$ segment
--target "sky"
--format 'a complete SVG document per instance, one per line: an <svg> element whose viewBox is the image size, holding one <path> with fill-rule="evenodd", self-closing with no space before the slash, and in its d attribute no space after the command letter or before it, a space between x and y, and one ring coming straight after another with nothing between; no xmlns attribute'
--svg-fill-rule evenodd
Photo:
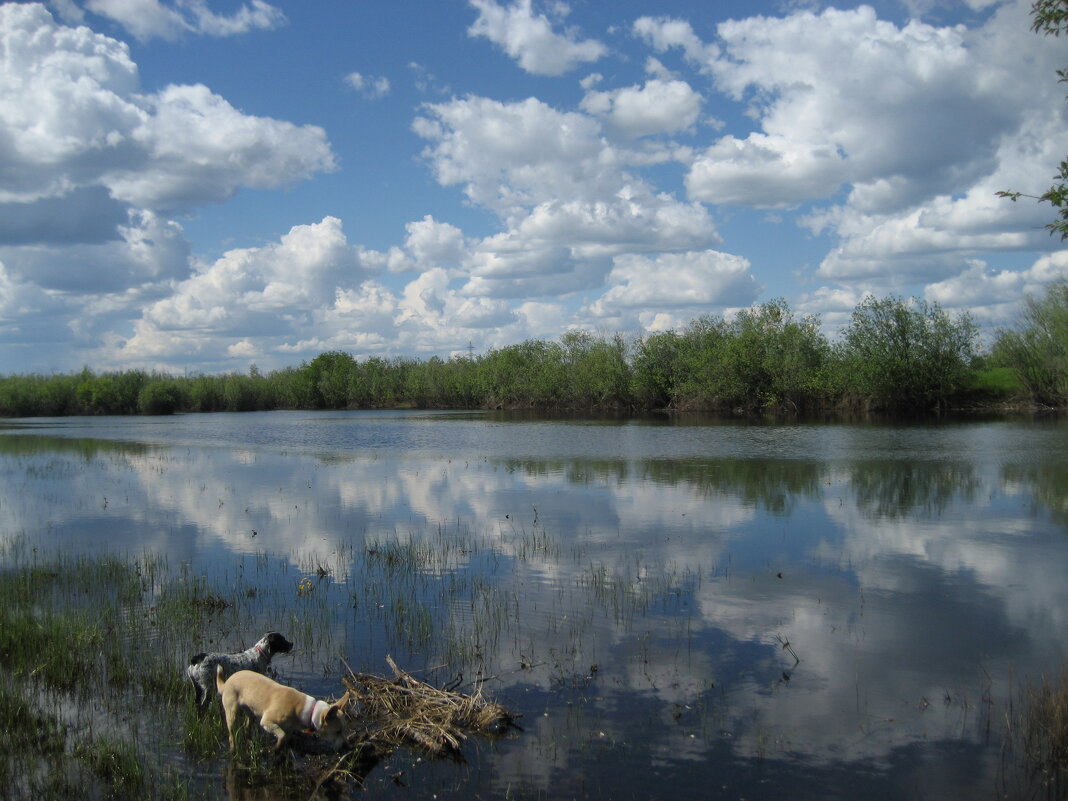
<svg viewBox="0 0 1068 801"><path fill-rule="evenodd" d="M1068 275L1068 248L1043 227L1056 216L1050 205L998 198L997 190L1044 193L1068 150L1068 103L1055 71L1068 65L1068 41L1031 32L1030 0L885 0L866 5L795 0L569 0L299 0L54 0L0 5L0 374L142 369L182 374L281 369L334 349L365 357L447 358L576 330L639 337L783 297L797 316L816 315L833 340L866 295L920 298L973 316L986 336L1018 321L1022 301Z"/></svg>

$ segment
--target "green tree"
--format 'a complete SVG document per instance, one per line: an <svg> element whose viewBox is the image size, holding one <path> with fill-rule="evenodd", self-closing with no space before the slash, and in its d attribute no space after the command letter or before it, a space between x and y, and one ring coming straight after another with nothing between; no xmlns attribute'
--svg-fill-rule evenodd
<svg viewBox="0 0 1068 801"><path fill-rule="evenodd" d="M175 379L168 377L153 377L147 381L141 389L138 396L138 408L141 414L150 415L170 415L179 410L182 398L178 383Z"/></svg>
<svg viewBox="0 0 1068 801"><path fill-rule="evenodd" d="M1068 238L1068 157L1060 162L1059 171L1054 177L1055 183L1042 195L1037 196L1015 191L999 191L996 195L1016 201L1021 197L1035 198L1040 202L1048 202L1057 210L1059 218L1046 225L1052 235L1059 234L1062 241ZM1068 33L1068 0L1036 0L1032 6L1032 30L1043 34L1058 37L1063 33ZM1068 69L1057 70L1059 82L1068 83Z"/></svg>
<svg viewBox="0 0 1068 801"><path fill-rule="evenodd" d="M1068 283L1062 281L1049 286L1043 298L1028 297L1018 326L1014 329L999 332L993 347L993 355L996 362L1012 369L1025 389L1036 402L1054 405L1062 405L1068 402Z"/></svg>
<svg viewBox="0 0 1068 801"><path fill-rule="evenodd" d="M559 348L549 352L550 357L554 356L561 360L565 375L564 402L569 406L586 409L618 409L630 405L630 368L627 361L627 346L622 336L616 335L610 339L595 336L588 332L580 331L571 331L563 335ZM542 375L546 383L552 382L557 371L551 370ZM545 367L554 367L546 362Z"/></svg>
<svg viewBox="0 0 1068 801"><path fill-rule="evenodd" d="M820 378L830 347L820 328L819 318L811 316L796 320L785 299L779 298L754 308L740 311L726 328L729 340L725 352L724 369L726 376L726 391L732 405L753 408L799 409L812 404L819 394Z"/></svg>
<svg viewBox="0 0 1068 801"><path fill-rule="evenodd" d="M339 351L329 351L319 355L303 368L307 381L313 392L313 402L317 408L339 409L348 406L350 401L350 387L357 370L356 360L349 354Z"/></svg>
<svg viewBox="0 0 1068 801"><path fill-rule="evenodd" d="M262 379L258 380L256 376L237 373L230 373L223 378L223 384L222 395L226 411L252 411L261 408L259 391Z"/></svg>
<svg viewBox="0 0 1068 801"><path fill-rule="evenodd" d="M642 408L666 408L675 405L678 399L682 380L680 363L683 339L676 331L665 331L651 334L639 340L635 345L632 369L632 390L636 403Z"/></svg>
<svg viewBox="0 0 1068 801"><path fill-rule="evenodd" d="M954 320L937 304L915 299L910 302L891 296L880 300L869 295L853 312L851 322L844 333L843 355L852 390L877 407L898 410L928 410L945 407L954 394L966 384L976 346L977 328L969 315L963 312Z"/></svg>
<svg viewBox="0 0 1068 801"><path fill-rule="evenodd" d="M80 405L86 414L114 414L120 406L120 398L119 389L114 378L109 375L96 376L84 370L76 390L76 395Z"/></svg>
<svg viewBox="0 0 1068 801"><path fill-rule="evenodd" d="M721 316L704 315L691 321L682 334L678 357L679 380L676 404L679 408L715 408L729 405L729 400L724 400L729 391L726 373L726 353L730 340L729 326Z"/></svg>
<svg viewBox="0 0 1068 801"><path fill-rule="evenodd" d="M196 412L216 412L225 409L225 402L223 394L223 381L215 376L195 375L185 379L188 397L189 410Z"/></svg>
<svg viewBox="0 0 1068 801"><path fill-rule="evenodd" d="M304 409L313 408L316 393L311 384L308 376L303 368L289 367L273 372L268 376L273 402L273 408L296 409Z"/></svg>

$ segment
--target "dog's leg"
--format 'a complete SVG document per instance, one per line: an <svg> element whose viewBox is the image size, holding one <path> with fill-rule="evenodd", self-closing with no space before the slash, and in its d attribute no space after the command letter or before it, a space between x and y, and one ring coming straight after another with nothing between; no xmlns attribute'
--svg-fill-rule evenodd
<svg viewBox="0 0 1068 801"><path fill-rule="evenodd" d="M222 698L226 726L228 733L229 743L231 752L235 749L234 727L238 710L237 707L236 699L231 696L224 694Z"/></svg>
<svg viewBox="0 0 1068 801"><path fill-rule="evenodd" d="M274 721L268 720L266 714L260 719L260 724L263 729L269 733L274 735L276 739L274 749L276 753L280 752L286 737L286 731Z"/></svg>

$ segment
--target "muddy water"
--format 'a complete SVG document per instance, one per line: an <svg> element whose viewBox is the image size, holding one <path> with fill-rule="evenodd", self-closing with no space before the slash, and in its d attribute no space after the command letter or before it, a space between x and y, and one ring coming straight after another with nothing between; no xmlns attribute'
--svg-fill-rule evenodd
<svg viewBox="0 0 1068 801"><path fill-rule="evenodd" d="M40 420L12 423L0 430L0 538L21 538L41 551L155 553L217 582L257 587L253 614L218 635L235 645L300 617L295 654L277 663L284 679L313 692L334 692L339 659L359 670L383 672L385 655L434 678L489 676L485 691L521 715L523 731L493 743L470 742L467 765L433 764L398 755L388 774L403 771L403 788L381 770L367 779L377 794L397 797L626 798L962 798L1011 791L1018 777L1002 756L1007 703L1026 681L1061 671L1068 616L1068 424L1056 421L983 421L900 426L868 424L759 425L693 420L550 420L501 415L353 412ZM219 765L190 765L189 773L227 797Z"/></svg>

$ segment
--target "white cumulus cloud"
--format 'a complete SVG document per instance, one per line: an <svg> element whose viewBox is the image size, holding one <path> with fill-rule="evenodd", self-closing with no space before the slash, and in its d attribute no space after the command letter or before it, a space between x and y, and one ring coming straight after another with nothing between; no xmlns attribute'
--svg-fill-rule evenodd
<svg viewBox="0 0 1068 801"><path fill-rule="evenodd" d="M597 118L578 112L561 111L533 98L508 104L478 96L425 106L414 130L430 142L424 153L441 184L462 186L468 199L497 213L504 229L475 243L463 265L470 279L464 289L473 296L502 298L558 295L601 286L616 254L631 252L687 251L702 248L720 241L707 207L654 190L640 175L649 153L615 145L605 136Z"/></svg>
<svg viewBox="0 0 1068 801"><path fill-rule="evenodd" d="M629 138L662 133L673 133L692 128L698 119L701 106L701 97L684 81L655 78L648 81L641 87L635 86L606 91L589 91L580 104L583 110L605 119L612 127Z"/></svg>
<svg viewBox="0 0 1068 801"><path fill-rule="evenodd" d="M565 28L563 33L557 33L551 20L545 15L534 12L531 0L518 0L510 6L503 7L493 0L470 0L470 4L478 11L479 16L469 29L469 35L487 38L500 47L526 71L538 75L562 75L582 63L596 61L606 54L607 49L603 43L593 39L579 39L575 32ZM567 15L567 6L558 2L553 5L554 12L559 16Z"/></svg>
<svg viewBox="0 0 1068 801"><path fill-rule="evenodd" d="M323 129L243 114L206 87L172 85L150 95L140 94L138 72L126 45L84 27L72 28L57 24L42 4L7 4L0 7L0 47L6 55L0 71L0 201L32 202L46 197L61 197L83 187L101 186L117 201L158 211L227 199L242 186L274 188L336 166Z"/></svg>
<svg viewBox="0 0 1068 801"><path fill-rule="evenodd" d="M651 257L628 254L617 257L608 279L609 288L591 307L591 313L598 317L613 316L622 312L664 309L685 309L718 308L748 306L755 300L760 288L750 271L749 260L732 254L708 250L679 253L667 253Z"/></svg>

